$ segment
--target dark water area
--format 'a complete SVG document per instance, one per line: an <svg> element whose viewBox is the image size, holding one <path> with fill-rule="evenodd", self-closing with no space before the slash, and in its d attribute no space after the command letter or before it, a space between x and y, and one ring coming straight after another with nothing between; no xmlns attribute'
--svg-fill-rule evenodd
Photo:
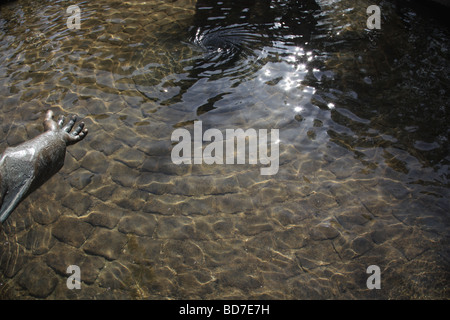
<svg viewBox="0 0 450 320"><path fill-rule="evenodd" d="M50 109L58 114L76 114L85 121L90 133L83 141L68 148L64 167L51 180L27 197L0 228L0 299L448 299L450 279L449 154L450 31L446 25L447 8L424 1L380 1L381 29L367 28L369 1L325 0L287 1L182 0L120 1L109 0L80 2L81 29L72 30L67 27L69 1L15 1L0 4L0 151L41 134L45 112ZM198 120L204 129L279 130L279 137L268 141L279 148L279 168L275 175L261 175L264 164L208 164L204 162L176 165L170 155L176 144L171 138L174 131L182 128L193 134ZM381 269L381 289L368 289L366 269L373 264ZM81 289L69 289L66 284L70 264L81 268Z"/></svg>

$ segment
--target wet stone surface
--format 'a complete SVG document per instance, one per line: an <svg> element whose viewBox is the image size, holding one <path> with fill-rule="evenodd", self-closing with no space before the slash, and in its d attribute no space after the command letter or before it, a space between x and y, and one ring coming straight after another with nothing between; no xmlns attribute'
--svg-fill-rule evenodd
<svg viewBox="0 0 450 320"><path fill-rule="evenodd" d="M449 209L448 185L439 173L448 170L442 163L411 147L408 140L399 143L405 133L400 125L383 122L392 115L380 109L358 115L329 107L330 102L343 110L356 104L356 111L368 104L358 104L356 96L373 91L366 89L368 73L378 75L380 51L365 50L371 43L365 43L358 59L351 48L329 53L326 65L321 65L319 49L290 47L285 43L259 50L258 64L250 64L244 54L230 70L195 70L202 52L186 44L187 31L196 12L194 0L164 1L156 0L113 6L110 1L88 2L84 12L96 18L83 20L83 27L70 36L57 36L65 27L48 22L65 10L60 3L37 7L44 20L28 31L16 23L14 3L0 13L0 108L0 150L35 136L42 131L41 118L48 107L58 114L78 113L91 132L81 143L68 147L64 168L44 185L26 198L0 228L0 298L22 299L364 299L449 298ZM193 131L193 121L201 119L207 128L280 128L280 169L276 176L261 176L259 165L175 165L171 160L171 134L176 127ZM337 44L352 38L367 40L357 26L369 2L363 0L354 10L346 11L353 4L343 0L331 7L324 1L317 1L323 13L321 25L336 37ZM366 268L378 264L382 273L382 290L368 290ZM82 290L69 290L66 285L68 265L80 266ZM395 34L401 44L410 37L407 30ZM408 93L390 90L390 95L404 101ZM349 88L343 88L331 80L335 77L346 80ZM49 26L48 35L39 35L41 23ZM4 20L7 13L15 17L11 23ZM362 80L352 82L350 71ZM375 102L384 106L384 96ZM303 68L311 69L301 78ZM325 87L329 80L335 88Z"/></svg>

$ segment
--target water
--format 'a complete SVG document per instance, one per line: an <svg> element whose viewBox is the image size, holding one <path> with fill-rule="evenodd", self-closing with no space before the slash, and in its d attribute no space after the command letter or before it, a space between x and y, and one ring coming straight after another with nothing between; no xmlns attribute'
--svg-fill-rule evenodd
<svg viewBox="0 0 450 320"><path fill-rule="evenodd" d="M382 30L366 29L368 1L258 1L256 5L251 1L115 1L81 2L81 29L67 29L67 1L14 1L0 6L0 151L42 133L42 121L47 108L58 114L77 114L91 131L85 140L68 148L64 169L20 204L0 230L0 298L193 299L250 298L260 299L449 298L449 155L448 148L449 118L449 32L436 12L410 2L381 1ZM279 129L280 166L276 176L260 175L261 164L219 165L196 164L176 166L171 161L171 134L178 127L193 131L195 121L202 121L203 129ZM68 265L81 267L82 290L69 290L66 286ZM382 290L368 290L366 268L373 264L380 267Z"/></svg>

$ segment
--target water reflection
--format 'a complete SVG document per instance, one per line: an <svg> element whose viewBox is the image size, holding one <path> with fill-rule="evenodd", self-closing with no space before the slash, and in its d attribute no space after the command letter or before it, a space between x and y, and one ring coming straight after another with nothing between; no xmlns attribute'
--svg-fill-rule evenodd
<svg viewBox="0 0 450 320"><path fill-rule="evenodd" d="M305 49L311 38L316 22L314 15L319 8L315 1L287 1L280 3L274 3L270 1L233 1L197 1L195 13L192 26L188 28L190 49L194 50L186 56L178 58L182 63L186 78L182 80L178 79L177 86L180 90L163 103L168 105L183 101L183 95L187 92L202 79L206 79L210 82L216 80L229 87L230 92L241 83L257 77L256 73L269 64L284 61L288 64L299 64L291 71L292 79L286 78L282 84L288 90L297 86L306 72L306 67L299 58L303 57L305 62L313 60L312 51ZM156 99L149 91L145 84L156 82L153 68L158 66L151 65L149 70L146 65L141 65L138 78L134 77L138 90L151 99ZM199 107L198 115L214 109L207 106L211 101L219 101L223 96L223 92L205 99L209 101L207 105ZM278 71L276 77L284 77ZM268 67L264 71L267 78ZM289 53L292 47L293 54ZM166 89L161 91L168 93Z"/></svg>

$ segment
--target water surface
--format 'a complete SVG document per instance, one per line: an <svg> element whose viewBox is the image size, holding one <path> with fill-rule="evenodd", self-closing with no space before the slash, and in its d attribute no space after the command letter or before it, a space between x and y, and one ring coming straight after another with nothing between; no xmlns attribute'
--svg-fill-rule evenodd
<svg viewBox="0 0 450 320"><path fill-rule="evenodd" d="M238 1L86 1L81 3L81 29L69 30L66 25L68 1L18 1L0 5L0 151L42 133L45 110L52 109L57 114L76 114L84 120L91 133L81 142L68 148L64 169L21 203L0 230L0 298L95 299L260 299L449 298L449 149L449 32L436 12L411 2L381 1L382 30L366 29L368 1ZM178 127L193 131L195 121L202 121L203 129L279 129L280 169L275 176L261 176L260 165L173 165L170 155L173 147L170 134ZM69 290L66 286L68 265L79 265L82 273L82 290ZM367 266L376 265L381 268L382 290L367 290Z"/></svg>

